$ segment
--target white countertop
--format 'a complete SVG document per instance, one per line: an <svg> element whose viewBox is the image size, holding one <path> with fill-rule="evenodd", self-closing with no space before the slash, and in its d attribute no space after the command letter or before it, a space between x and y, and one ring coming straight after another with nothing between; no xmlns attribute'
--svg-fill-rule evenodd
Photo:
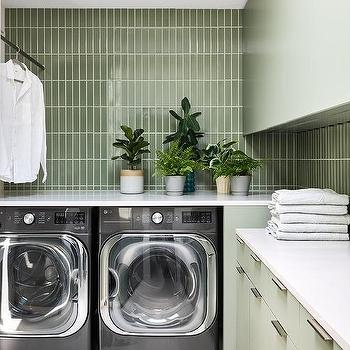
<svg viewBox="0 0 350 350"><path fill-rule="evenodd" d="M263 193L255 193L248 196L240 196L222 195L218 194L214 191L197 191L193 193L177 197L169 196L165 195L164 192L155 191L147 192L137 195L124 195L117 191L39 191L35 192L19 192L21 193L11 192L5 193L5 197L0 197L0 207L3 206L267 206L271 199L271 194Z"/></svg>
<svg viewBox="0 0 350 350"><path fill-rule="evenodd" d="M294 296L344 350L350 350L350 242L278 241L261 229L239 229L236 233L247 245L288 289Z"/></svg>

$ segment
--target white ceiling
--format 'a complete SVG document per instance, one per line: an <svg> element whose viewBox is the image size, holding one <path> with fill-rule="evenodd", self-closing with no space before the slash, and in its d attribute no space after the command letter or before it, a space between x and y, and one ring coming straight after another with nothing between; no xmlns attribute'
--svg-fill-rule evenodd
<svg viewBox="0 0 350 350"><path fill-rule="evenodd" d="M143 0L2 0L3 7L22 8L196 8L201 9L205 8L238 9L244 8L247 0L147 0L149 1Z"/></svg>

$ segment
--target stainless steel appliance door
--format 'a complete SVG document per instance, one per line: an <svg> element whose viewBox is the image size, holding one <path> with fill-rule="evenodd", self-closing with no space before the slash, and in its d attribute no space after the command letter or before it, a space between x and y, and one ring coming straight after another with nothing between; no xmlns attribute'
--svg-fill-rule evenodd
<svg viewBox="0 0 350 350"><path fill-rule="evenodd" d="M80 241L69 235L4 235L0 236L0 335L20 337L41 337L66 336L72 334L81 328L85 322L88 311L88 257L85 247Z"/></svg>
<svg viewBox="0 0 350 350"><path fill-rule="evenodd" d="M101 279L100 290L100 303L102 319L111 330L119 334L124 334L169 336L197 334L202 332L209 327L215 318L216 310L216 254L213 246L208 240L197 234L173 234L163 233L151 234L126 233L115 235L105 243L101 251L100 272Z"/></svg>

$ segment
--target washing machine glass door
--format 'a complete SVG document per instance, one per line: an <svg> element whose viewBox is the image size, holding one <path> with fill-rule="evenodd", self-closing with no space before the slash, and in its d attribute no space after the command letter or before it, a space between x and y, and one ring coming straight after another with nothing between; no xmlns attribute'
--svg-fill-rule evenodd
<svg viewBox="0 0 350 350"><path fill-rule="evenodd" d="M193 334L202 332L209 327L215 317L216 309L216 256L213 246L205 239L198 235L190 234L186 235L158 234L154 235L150 234L123 234L114 236L103 247L101 257L101 315L108 327L119 334L168 335Z"/></svg>
<svg viewBox="0 0 350 350"><path fill-rule="evenodd" d="M85 322L87 314L87 295L88 291L87 278L87 253L82 243L69 235L49 236L18 236L0 236L0 335L13 336L65 336L73 333L79 329Z"/></svg>

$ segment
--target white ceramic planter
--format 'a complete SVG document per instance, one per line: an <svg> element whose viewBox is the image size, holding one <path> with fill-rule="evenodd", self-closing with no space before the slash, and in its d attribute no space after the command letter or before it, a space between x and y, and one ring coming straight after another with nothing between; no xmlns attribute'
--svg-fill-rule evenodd
<svg viewBox="0 0 350 350"><path fill-rule="evenodd" d="M224 194L228 194L230 193L231 181L230 177L226 176L221 176L216 179L217 193Z"/></svg>
<svg viewBox="0 0 350 350"><path fill-rule="evenodd" d="M248 197L251 180L251 176L233 176L231 179L231 191L232 195L247 196Z"/></svg>
<svg viewBox="0 0 350 350"><path fill-rule="evenodd" d="M166 176L166 194L170 196L179 196L183 195L185 181L186 177L184 176Z"/></svg>
<svg viewBox="0 0 350 350"><path fill-rule="evenodd" d="M120 189L121 193L126 194L139 194L144 192L144 174L143 170L121 170L120 175Z"/></svg>

